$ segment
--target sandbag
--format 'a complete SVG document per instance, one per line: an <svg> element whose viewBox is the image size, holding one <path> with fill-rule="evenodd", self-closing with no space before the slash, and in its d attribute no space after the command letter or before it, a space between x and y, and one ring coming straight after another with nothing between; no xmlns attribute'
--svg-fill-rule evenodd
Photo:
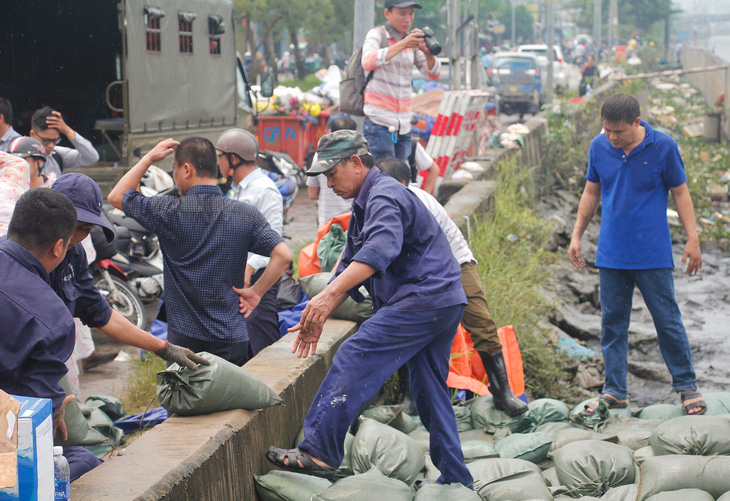
<svg viewBox="0 0 730 501"><path fill-rule="evenodd" d="M556 487L560 485L560 482L557 476L557 471L555 467L551 467L542 471L541 474L545 482L548 487Z"/></svg>
<svg viewBox="0 0 730 501"><path fill-rule="evenodd" d="M730 454L730 420L717 416L701 416L682 416L665 422L658 426L650 436L649 442L656 456L676 454L684 454L704 456L709 456L715 454L726 455Z"/></svg>
<svg viewBox="0 0 730 501"><path fill-rule="evenodd" d="M274 470L264 475L254 475L256 490L261 501L310 501L313 496L325 490L333 484L329 480L308 475L287 471Z"/></svg>
<svg viewBox="0 0 730 501"><path fill-rule="evenodd" d="M311 497L311 501L371 501L375 500L386 501L411 501L413 497L410 487L401 481L394 478L385 477L378 468L374 467L368 472L351 476L338 481L322 492L316 494Z"/></svg>
<svg viewBox="0 0 730 501"><path fill-rule="evenodd" d="M344 445L344 454L343 459L340 465L336 471L334 477L337 480L354 474L352 466L352 445L354 442L354 435L348 432L346 435Z"/></svg>
<svg viewBox="0 0 730 501"><path fill-rule="evenodd" d="M542 433L551 436L555 437L557 433L563 430L574 430L579 429L568 422L548 422L540 425L532 431L538 433Z"/></svg>
<svg viewBox="0 0 730 501"><path fill-rule="evenodd" d="M466 406L454 406L453 408L455 415L457 426L458 432L463 432L472 430L474 427L472 423L472 420L470 407Z"/></svg>
<svg viewBox="0 0 730 501"><path fill-rule="evenodd" d="M515 418L511 417L506 413L497 409L494 405L491 394L476 398L471 405L472 424L473 428L483 430L489 433L494 433L500 429L507 428L514 432L520 431L522 425L519 417Z"/></svg>
<svg viewBox="0 0 730 501"><path fill-rule="evenodd" d="M535 464L519 459L498 459L485 459L466 464L474 479L474 489L482 499L492 501L537 500L552 501L553 497L543 480L539 469Z"/></svg>
<svg viewBox="0 0 730 501"><path fill-rule="evenodd" d="M410 486L424 467L425 463L424 453L419 444L405 434L388 426L371 419L364 419L360 425L351 448L353 473L357 474L364 473L376 467L386 476L400 480Z"/></svg>
<svg viewBox="0 0 730 501"><path fill-rule="evenodd" d="M406 435L416 442L421 448L424 453L428 453L430 449L430 434L423 426L417 428L411 432Z"/></svg>
<svg viewBox="0 0 730 501"><path fill-rule="evenodd" d="M573 428L559 431L553 436L552 450L556 450L572 442L587 440L593 440L604 441L614 443L618 443L618 437L613 434L597 432L585 429L580 429Z"/></svg>
<svg viewBox="0 0 730 501"><path fill-rule="evenodd" d="M558 400L546 398L542 398L533 401L528 404L528 416L536 426L550 422L557 422L568 421L570 414L570 410L566 404Z"/></svg>
<svg viewBox="0 0 730 501"><path fill-rule="evenodd" d="M537 433L531 433L525 434L517 433L508 436L496 442L494 449L499 454L501 458L513 458L525 460L535 464L539 463L546 458L550 449L553 439L549 436Z"/></svg>
<svg viewBox="0 0 730 501"><path fill-rule="evenodd" d="M680 405L666 404L656 404L644 408L635 413L635 417L642 419L653 419L666 421L674 418L683 416L685 415L683 409Z"/></svg>
<svg viewBox="0 0 730 501"><path fill-rule="evenodd" d="M673 455L648 458L641 464L638 500L644 501L652 496L661 492L692 488L701 489L709 493L715 498L730 491L730 457L722 456L710 456Z"/></svg>
<svg viewBox="0 0 730 501"><path fill-rule="evenodd" d="M363 412L361 416L375 420L388 425L406 434L410 433L418 427L418 423L414 418L407 414L402 412L404 405L391 405L387 406L382 406L374 407Z"/></svg>
<svg viewBox="0 0 730 501"><path fill-rule="evenodd" d="M652 457L656 457L651 446L647 446L636 450L632 453L632 458L633 456L635 462L639 465L647 459Z"/></svg>
<svg viewBox="0 0 730 501"><path fill-rule="evenodd" d="M104 444L108 444L108 439L98 431L93 429L90 425L86 416L90 416L92 408L80 403L75 399L67 403L65 410L64 421L67 430L68 436L66 440L60 440L60 434L56 435L55 444L67 447L78 445L85 446ZM60 386L65 390L67 394L71 394L70 386L65 375L60 381Z"/></svg>
<svg viewBox="0 0 730 501"><path fill-rule="evenodd" d="M602 496L610 488L633 483L635 476L631 449L620 445L594 440L586 440L568 444L554 452L553 457L561 485L565 486L573 496L581 495Z"/></svg>
<svg viewBox="0 0 730 501"><path fill-rule="evenodd" d="M716 501L730 501L730 491L717 498Z"/></svg>
<svg viewBox="0 0 730 501"><path fill-rule="evenodd" d="M635 501L638 490L638 484L629 484L609 489L604 495L600 497L600 501ZM689 501L693 498L688 498L682 501Z"/></svg>
<svg viewBox="0 0 730 501"><path fill-rule="evenodd" d="M91 408L98 408L104 412L108 417L114 421L125 416L126 412L120 399L116 397L103 395L95 395L87 398L84 403Z"/></svg>
<svg viewBox="0 0 730 501"><path fill-rule="evenodd" d="M594 397L585 400L578 404L571 410L570 415L571 420L589 427L593 427L602 423L612 416L617 415L628 417L631 417L631 412L629 407L622 409L608 409L608 408L603 401L599 401L599 405L596 411L591 415L582 415L586 405L596 401L598 397Z"/></svg>
<svg viewBox="0 0 730 501"><path fill-rule="evenodd" d="M492 446L494 443L494 436L485 432L482 430L473 429L468 431L463 432L459 432L459 438L462 443L472 441L489 442Z"/></svg>
<svg viewBox="0 0 730 501"><path fill-rule="evenodd" d="M467 442L461 442L461 447L465 462L467 463L482 459L500 457L499 453L495 451L491 443L484 441L469 441Z"/></svg>
<svg viewBox="0 0 730 501"><path fill-rule="evenodd" d="M348 296L346 300L329 316L333 317L331 318L362 322L373 316L372 301L363 287L359 290L367 297L362 303L358 303ZM322 272L305 277L300 277L299 282L307 296L310 299L322 292L329 282L333 274L328 272Z"/></svg>
<svg viewBox="0 0 730 501"><path fill-rule="evenodd" d="M601 425L600 430L604 433L617 435L619 444L635 450L649 445L649 438L657 426L663 423L663 421L657 420L640 419L621 415L612 415Z"/></svg>
<svg viewBox="0 0 730 501"><path fill-rule="evenodd" d="M730 392L713 392L709 393L703 394L707 407L705 415L709 416L730 415Z"/></svg>
<svg viewBox="0 0 730 501"><path fill-rule="evenodd" d="M215 355L205 352L201 352L197 354L209 361L209 366L200 365L196 372L174 363L166 369L157 373L157 397L160 403L168 412L183 416L197 415L234 409L260 409L283 403L282 399L257 378L241 368Z"/></svg>
<svg viewBox="0 0 730 501"><path fill-rule="evenodd" d="M708 493L700 489L679 489L681 490L662 492L647 498L647 501L714 501L714 497Z"/></svg>
<svg viewBox="0 0 730 501"><path fill-rule="evenodd" d="M480 496L474 491L458 483L446 485L429 483L423 485L416 493L413 501L481 501Z"/></svg>

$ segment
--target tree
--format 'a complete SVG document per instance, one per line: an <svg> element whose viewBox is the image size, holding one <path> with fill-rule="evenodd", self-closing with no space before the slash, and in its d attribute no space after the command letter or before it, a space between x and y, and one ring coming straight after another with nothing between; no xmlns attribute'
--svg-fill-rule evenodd
<svg viewBox="0 0 730 501"><path fill-rule="evenodd" d="M516 40L531 41L533 38L533 26L534 20L527 8L523 5L518 5L515 9L515 24ZM511 40L512 36L511 32L512 28L512 7L510 2L503 2L497 11L496 16L499 21L505 26L505 31L503 36L505 40Z"/></svg>

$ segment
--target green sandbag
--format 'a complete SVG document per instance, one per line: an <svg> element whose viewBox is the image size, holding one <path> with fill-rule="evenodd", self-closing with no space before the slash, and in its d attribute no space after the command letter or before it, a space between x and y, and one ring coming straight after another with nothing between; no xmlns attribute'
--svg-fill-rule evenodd
<svg viewBox="0 0 730 501"><path fill-rule="evenodd" d="M685 415L682 406L670 404L658 404L654 405L651 405L644 408L635 413L635 417L642 419L653 419L665 421L668 420Z"/></svg>
<svg viewBox="0 0 730 501"><path fill-rule="evenodd" d="M413 501L481 501L480 496L474 491L458 483L445 485L428 483L423 485L416 493Z"/></svg>
<svg viewBox="0 0 730 501"><path fill-rule="evenodd" d="M470 407L466 406L454 406L453 408L455 415L457 426L458 432L464 432L469 431L473 429L471 412Z"/></svg>
<svg viewBox="0 0 730 501"><path fill-rule="evenodd" d="M704 456L709 456L715 454L730 455L730 420L717 416L701 416L683 416L667 421L656 427L649 440L650 444L656 456L678 454L684 454Z"/></svg>
<svg viewBox="0 0 730 501"><path fill-rule="evenodd" d="M649 458L644 461L640 468L641 473L639 487L638 501L644 501L661 492L692 488L704 490L716 498L730 491L730 457L724 456L669 455Z"/></svg>
<svg viewBox="0 0 730 501"><path fill-rule="evenodd" d="M533 421L536 427L544 423L567 421L570 415L570 410L566 404L556 399L542 398L533 401L528 404L528 410L529 416Z"/></svg>
<svg viewBox="0 0 730 501"><path fill-rule="evenodd" d="M256 490L261 501L310 501L313 496L329 488L332 484L329 480L308 475L287 471L274 470L264 475L254 475Z"/></svg>
<svg viewBox="0 0 730 501"><path fill-rule="evenodd" d="M601 501L635 501L638 490L638 484L629 484L609 489L603 496L599 497ZM688 498L681 501L687 501L694 498Z"/></svg>
<svg viewBox="0 0 730 501"><path fill-rule="evenodd" d="M354 437L349 431L346 435L344 445L344 454L343 459L340 465L336 471L334 476L335 480L338 480L345 477L350 476L354 474L352 467L352 454L351 452L354 441Z"/></svg>
<svg viewBox="0 0 730 501"><path fill-rule="evenodd" d="M462 452L466 463L467 463L482 459L500 457L499 453L495 451L491 443L484 441L473 441L463 442L462 440L461 445Z"/></svg>
<svg viewBox="0 0 730 501"><path fill-rule="evenodd" d="M351 448L353 473L358 474L368 472L371 468L376 467L386 476L400 480L410 486L424 467L425 463L424 453L420 445L403 433L391 427L370 419L364 419L360 425Z"/></svg>
<svg viewBox="0 0 730 501"><path fill-rule="evenodd" d="M406 434L409 433L418 427L418 423L410 416L402 412L403 405L391 405L387 406L382 406L374 407L363 412L361 416L372 419L388 425Z"/></svg>
<svg viewBox="0 0 730 501"><path fill-rule="evenodd" d="M345 247L347 238L347 232L338 223L333 223L330 227L329 231L320 241L317 247L317 256L320 262L321 270L326 271L330 271L334 266L339 258L340 254Z"/></svg>
<svg viewBox="0 0 730 501"><path fill-rule="evenodd" d="M717 498L716 501L730 501L730 491Z"/></svg>
<svg viewBox="0 0 730 501"><path fill-rule="evenodd" d="M126 412L120 399L116 397L103 395L95 395L87 398L84 403L88 406L94 408L98 408L104 412L113 422L125 416Z"/></svg>
<svg viewBox="0 0 730 501"><path fill-rule="evenodd" d="M702 394L706 401L707 409L705 415L709 416L730 415L730 392L713 392Z"/></svg>
<svg viewBox="0 0 730 501"><path fill-rule="evenodd" d="M332 318L352 321L357 322L362 322L371 317L374 313L372 307L372 301L363 287L359 290L367 297L362 303L358 303L348 296L346 300L331 314ZM304 277L300 277L299 282L306 295L310 299L323 291L329 282L333 274L328 272L319 273Z"/></svg>
<svg viewBox="0 0 730 501"><path fill-rule="evenodd" d="M632 457L634 458L634 462L639 465L647 459L652 457L656 457L651 446L647 446L636 450L632 453Z"/></svg>
<svg viewBox="0 0 730 501"><path fill-rule="evenodd" d="M588 440L570 443L553 452L553 457L561 485L566 487L573 496L583 495L602 496L610 488L633 483L635 478L635 473L632 456L632 450L623 446L602 441Z"/></svg>
<svg viewBox="0 0 730 501"><path fill-rule="evenodd" d="M406 435L416 442L421 448L424 453L428 453L430 449L430 435L428 431L423 427L418 427L411 432Z"/></svg>
<svg viewBox="0 0 730 501"><path fill-rule="evenodd" d="M194 371L174 363L166 369L157 373L157 397L160 403L168 412L183 416L198 415L221 411L236 409L256 410L280 404L283 400L257 378L241 368L215 355L205 352L201 352L197 354L209 361L209 366L200 365L198 370Z"/></svg>
<svg viewBox="0 0 730 501"><path fill-rule="evenodd" d="M338 481L333 485L325 490L312 496L311 501L372 501L376 500L383 501L413 501L413 495L409 486L397 479L385 477L378 468L374 467L368 472L351 476Z"/></svg>
<svg viewBox="0 0 730 501"><path fill-rule="evenodd" d="M539 500L552 501L553 497L542 478L539 468L535 464L519 459L498 459L485 459L466 464L474 479L474 489L482 499L492 501Z"/></svg>
<svg viewBox="0 0 730 501"><path fill-rule="evenodd" d="M557 433L563 430L574 430L579 429L568 422L548 422L540 425L532 431L537 433L541 433L550 436L555 437Z"/></svg>
<svg viewBox="0 0 730 501"><path fill-rule="evenodd" d="M570 443L585 440L596 440L617 443L619 438L613 434L597 432L585 429L581 429L571 428L572 429L561 430L554 435L553 440L552 450L556 450Z"/></svg>
<svg viewBox="0 0 730 501"><path fill-rule="evenodd" d="M513 432L519 432L522 425L519 417L515 418L511 417L506 413L497 409L493 403L492 395L486 395L475 399L471 405L471 412L473 428L483 430L492 434L501 429L506 428Z"/></svg>
<svg viewBox="0 0 730 501"><path fill-rule="evenodd" d="M93 429L90 425L85 415L91 415L92 409L74 399L67 404L65 408L64 422L68 433L68 437L65 441L60 439L60 433L55 436L55 444L60 446L67 447L78 445L84 446L97 445L103 444L108 446L108 439L98 431ZM60 381L61 387L65 390L67 394L71 394L70 386L65 375Z"/></svg>
<svg viewBox="0 0 730 501"><path fill-rule="evenodd" d="M463 432L459 432L459 438L462 443L467 442L473 441L488 442L493 446L494 442L495 442L492 434L487 433L482 430L473 429L468 431Z"/></svg>
<svg viewBox="0 0 730 501"><path fill-rule="evenodd" d="M537 464L544 460L547 456L551 446L553 439L549 436L537 433L531 433L525 434L517 433L508 436L496 442L494 449L499 454L501 458L513 458L525 460Z"/></svg>
<svg viewBox="0 0 730 501"><path fill-rule="evenodd" d="M615 435L618 437L618 444L628 447L635 450L649 445L649 439L655 428L664 422L657 420L642 419L620 415L613 415L606 420L599 429L604 433Z"/></svg>
<svg viewBox="0 0 730 501"><path fill-rule="evenodd" d="M668 491L659 493L647 498L647 501L715 501L713 496L706 492L700 489L681 489L674 491Z"/></svg>

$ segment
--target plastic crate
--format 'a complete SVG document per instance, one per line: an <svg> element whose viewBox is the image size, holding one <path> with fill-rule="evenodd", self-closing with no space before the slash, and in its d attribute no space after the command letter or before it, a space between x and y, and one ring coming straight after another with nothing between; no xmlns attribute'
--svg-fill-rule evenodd
<svg viewBox="0 0 730 501"><path fill-rule="evenodd" d="M260 116L258 125L257 136L260 149L287 153L299 166L303 165L306 154L307 145L310 144L311 139L308 135L301 117L283 116Z"/></svg>

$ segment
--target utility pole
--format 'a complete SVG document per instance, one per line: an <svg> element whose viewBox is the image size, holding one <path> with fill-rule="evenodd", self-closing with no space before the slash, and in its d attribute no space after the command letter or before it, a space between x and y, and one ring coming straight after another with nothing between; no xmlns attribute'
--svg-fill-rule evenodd
<svg viewBox="0 0 730 501"><path fill-rule="evenodd" d="M448 0L447 7L447 21L449 41L450 77L450 88L457 91L461 83L461 70L459 61L460 53L460 45L458 39L457 29L460 23L460 9L459 0Z"/></svg>
<svg viewBox="0 0 730 501"><path fill-rule="evenodd" d="M554 24L554 8L552 0L547 0L546 11L546 34L547 56L548 61L547 70L547 78L544 95L546 104L552 102L553 90L553 82L554 42L555 35Z"/></svg>
<svg viewBox="0 0 730 501"><path fill-rule="evenodd" d="M515 4L517 0L511 0L511 46L514 47L516 43L516 11Z"/></svg>
<svg viewBox="0 0 730 501"><path fill-rule="evenodd" d="M594 0L594 17L593 38L593 42L594 56L597 62L600 54L601 34L602 22L601 18L602 10L602 0Z"/></svg>
<svg viewBox="0 0 730 501"><path fill-rule="evenodd" d="M608 49L609 53L611 55L614 44L618 39L618 0L610 0L609 15L608 38Z"/></svg>
<svg viewBox="0 0 730 501"><path fill-rule="evenodd" d="M471 4L471 14L472 18L471 25L471 33L472 37L471 44L471 89L479 89L479 68L481 67L479 45L479 29L477 21L478 19L478 0L472 0Z"/></svg>
<svg viewBox="0 0 730 501"><path fill-rule="evenodd" d="M357 21L353 23L353 53L361 47L368 32L374 25L374 0L355 0L354 11L354 19Z"/></svg>

